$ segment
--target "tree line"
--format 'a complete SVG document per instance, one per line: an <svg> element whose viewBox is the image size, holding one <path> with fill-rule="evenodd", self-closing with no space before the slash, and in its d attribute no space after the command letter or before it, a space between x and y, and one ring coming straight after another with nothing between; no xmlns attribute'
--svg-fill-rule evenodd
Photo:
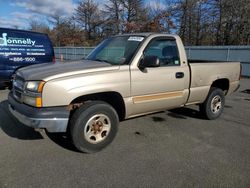
<svg viewBox="0 0 250 188"><path fill-rule="evenodd" d="M153 3L148 3L151 1L135 0L106 0L104 5L99 5L95 0L80 0L75 9L72 15L68 17L58 14L49 17L48 20L53 27L48 27L48 24L39 22L34 20L30 21L30 30L48 33L55 47L56 46L94 46L104 38L116 34L140 32L165 32L180 35L185 45L250 45L250 0L166 0L156 1Z"/></svg>

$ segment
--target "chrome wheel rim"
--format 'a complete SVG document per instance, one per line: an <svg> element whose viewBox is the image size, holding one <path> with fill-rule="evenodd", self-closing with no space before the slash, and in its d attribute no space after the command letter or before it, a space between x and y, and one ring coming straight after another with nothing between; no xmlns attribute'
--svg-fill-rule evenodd
<svg viewBox="0 0 250 188"><path fill-rule="evenodd" d="M96 144L101 142L106 139L111 129L111 122L109 117L103 114L96 114L89 119L84 129L84 136L87 141L92 144Z"/></svg>
<svg viewBox="0 0 250 188"><path fill-rule="evenodd" d="M211 109L212 113L216 114L217 113L221 110L222 106L222 101L221 97L217 95L217 96L214 97L211 102Z"/></svg>

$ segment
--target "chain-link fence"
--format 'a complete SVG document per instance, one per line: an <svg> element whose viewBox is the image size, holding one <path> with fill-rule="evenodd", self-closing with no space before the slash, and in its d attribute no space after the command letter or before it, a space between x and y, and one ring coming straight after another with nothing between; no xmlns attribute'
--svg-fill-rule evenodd
<svg viewBox="0 0 250 188"><path fill-rule="evenodd" d="M242 75L245 76L250 76L250 46L187 46L186 49L187 55L189 59L215 60L224 61L240 61L242 65ZM57 59L70 60L77 60L82 59L88 55L94 48L95 47L56 47L54 48L55 52L55 55Z"/></svg>

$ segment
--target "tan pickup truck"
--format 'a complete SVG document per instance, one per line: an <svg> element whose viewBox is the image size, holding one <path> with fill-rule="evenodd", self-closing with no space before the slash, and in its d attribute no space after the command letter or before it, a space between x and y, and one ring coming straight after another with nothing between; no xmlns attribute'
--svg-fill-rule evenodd
<svg viewBox="0 0 250 188"><path fill-rule="evenodd" d="M200 110L206 119L217 119L222 113L225 102L225 96L233 92L239 87L240 69L240 62L188 61L181 39L175 35L147 33L120 35L108 38L95 48L85 60L74 62L31 66L18 70L13 81L13 88L9 95L9 110L21 123L34 128L43 128L50 132L68 132L74 144L78 150L89 153L96 152L102 149L112 141L117 133L119 121L144 114L196 104L200 105Z"/></svg>

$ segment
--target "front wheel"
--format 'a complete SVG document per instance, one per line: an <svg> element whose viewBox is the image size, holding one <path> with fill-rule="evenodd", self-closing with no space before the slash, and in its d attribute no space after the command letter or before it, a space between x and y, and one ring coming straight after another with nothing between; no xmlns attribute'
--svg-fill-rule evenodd
<svg viewBox="0 0 250 188"><path fill-rule="evenodd" d="M78 150L82 152L89 153L93 153L99 151L104 148L112 142L116 134L118 129L119 119L117 114L113 107L106 103L101 101L92 101L94 102L89 102L85 104L78 109L76 111L73 115L70 121L70 130L71 136L73 143Z"/></svg>
<svg viewBox="0 0 250 188"><path fill-rule="evenodd" d="M205 117L206 118L210 120L218 118L222 113L224 108L225 102L225 96L224 92L220 89L218 88L214 88L212 87L209 92L207 99L200 105L200 110L201 112Z"/></svg>

